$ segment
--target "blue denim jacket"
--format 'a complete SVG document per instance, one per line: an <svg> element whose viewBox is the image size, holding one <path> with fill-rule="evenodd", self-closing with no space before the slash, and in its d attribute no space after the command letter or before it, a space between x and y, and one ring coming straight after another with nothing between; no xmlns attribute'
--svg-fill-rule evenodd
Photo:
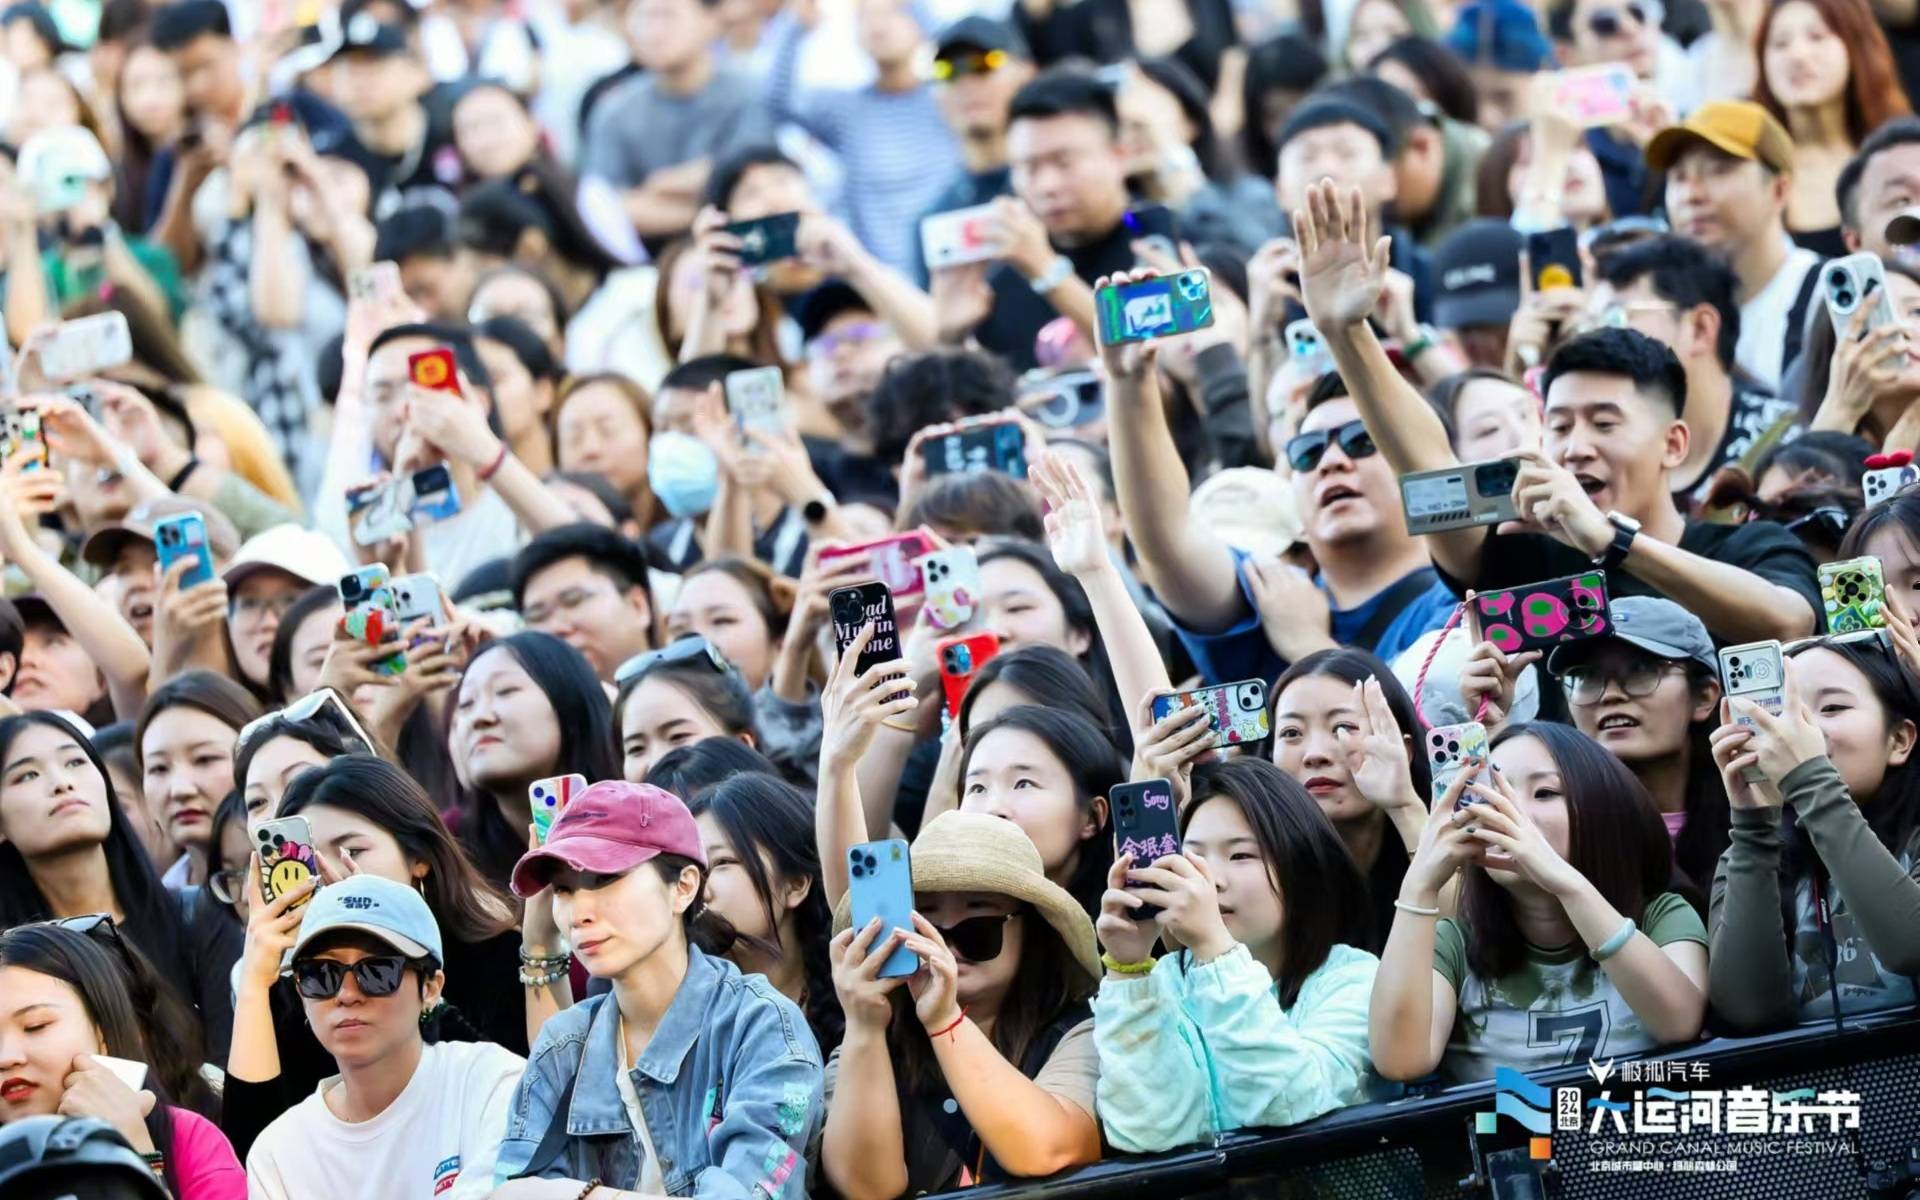
<svg viewBox="0 0 1920 1200"><path fill-rule="evenodd" d="M822 1115L822 1059L815 1039L799 1009L759 975L742 975L732 962L691 949L688 973L631 1075L668 1194L746 1200L798 1200L806 1196L805 1151ZM542 1029L514 1098L495 1172L496 1184L519 1174L531 1162L569 1079L576 1081L565 1119L569 1140L560 1158L541 1173L544 1178L601 1179L610 1187L632 1189L640 1178L643 1150L619 1094L615 1075L624 1059L618 1036L619 1010L611 994L587 999L550 1019Z"/></svg>

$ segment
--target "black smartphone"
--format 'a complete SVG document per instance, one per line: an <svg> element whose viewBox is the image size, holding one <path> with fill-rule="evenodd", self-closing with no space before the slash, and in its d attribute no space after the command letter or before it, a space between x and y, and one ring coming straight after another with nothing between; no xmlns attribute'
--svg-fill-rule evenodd
<svg viewBox="0 0 1920 1200"><path fill-rule="evenodd" d="M921 444L928 475L935 475L995 471L1017 478L1026 478L1025 434L1018 424L1009 421L980 424L927 440Z"/></svg>
<svg viewBox="0 0 1920 1200"><path fill-rule="evenodd" d="M783 213L727 225L725 229L740 240L738 256L742 265L752 267L797 256L797 239L798 213Z"/></svg>
<svg viewBox="0 0 1920 1200"><path fill-rule="evenodd" d="M1163 777L1114 785L1109 794L1113 823L1113 834L1116 860L1123 855L1133 854L1135 868L1146 866L1159 858L1180 853L1180 838L1171 782ZM1136 921L1152 920L1161 910L1155 905L1143 905L1131 914Z"/></svg>
<svg viewBox="0 0 1920 1200"><path fill-rule="evenodd" d="M843 655L866 624L875 625L874 635L853 665L856 674L862 674L875 664L900 658L901 652L896 612L891 591L882 583L873 582L836 589L830 593L829 602L837 647Z"/></svg>
<svg viewBox="0 0 1920 1200"><path fill-rule="evenodd" d="M1525 242L1533 288L1538 291L1559 288L1576 288L1584 286L1576 233L1571 226L1562 226L1548 231L1527 234Z"/></svg>

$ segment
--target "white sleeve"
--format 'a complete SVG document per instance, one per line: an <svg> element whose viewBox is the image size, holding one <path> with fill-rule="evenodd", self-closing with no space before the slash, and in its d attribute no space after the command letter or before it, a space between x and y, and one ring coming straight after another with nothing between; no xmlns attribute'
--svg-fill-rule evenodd
<svg viewBox="0 0 1920 1200"><path fill-rule="evenodd" d="M471 1099L463 1114L460 1136L461 1171L446 1200L481 1200L493 1191L495 1163L505 1136L510 1107L525 1067L525 1060L497 1045L486 1044L487 1053L477 1056L467 1072L467 1084L462 1093Z"/></svg>
<svg viewBox="0 0 1920 1200"><path fill-rule="evenodd" d="M272 1130L263 1133L250 1149L245 1165L248 1183L248 1200L288 1200L288 1194L273 1152L273 1142L268 1135Z"/></svg>

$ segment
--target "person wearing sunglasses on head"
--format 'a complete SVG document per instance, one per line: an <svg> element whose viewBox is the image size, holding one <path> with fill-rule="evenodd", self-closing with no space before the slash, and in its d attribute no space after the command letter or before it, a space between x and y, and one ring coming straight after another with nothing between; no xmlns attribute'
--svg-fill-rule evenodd
<svg viewBox="0 0 1920 1200"><path fill-rule="evenodd" d="M591 975L612 985L609 993L588 998L548 1021L533 1049L496 1166L496 1200L570 1200L591 1195L760 1196L770 1200L799 1200L807 1194L807 1151L821 1112L821 1055L803 1013L762 975L747 975L710 949L719 933L705 909L708 867L701 828L682 801L657 787L607 780L588 787L561 810L543 847L529 852L514 869L513 890L533 906L545 906Z"/></svg>
<svg viewBox="0 0 1920 1200"><path fill-rule="evenodd" d="M851 929L851 893L836 905L833 975L846 1018L846 1035L830 1066L828 1112L820 1159L828 1183L847 1200L874 1200L1047 1175L1098 1160L1102 1149L1094 1105L1099 1066L1088 999L1101 970L1091 921L1071 895L1046 878L1038 850L1015 823L982 813L947 812L926 823L910 850L915 911L911 929L887 929L880 918ZM912 976L881 976L881 970L902 947L919 959Z"/></svg>
<svg viewBox="0 0 1920 1200"><path fill-rule="evenodd" d="M1670 348L1632 328L1601 328L1569 338L1548 359L1538 390L1544 398L1542 450L1520 453L1511 499L1521 520L1496 527L1478 525L1426 535L1435 564L1459 591L1517 587L1561 576L1603 569L1609 596L1664 595L1696 615L1721 642L1794 639L1816 632L1823 612L1812 559L1794 536L1765 521L1729 527L1689 518L1674 505L1672 476L1688 458L1691 430L1681 415L1687 400L1687 374ZM1309 313L1357 403L1356 411L1383 454L1383 468L1405 473L1458 468L1438 416L1396 370L1367 322L1387 284L1384 246L1373 238L1361 198L1322 181L1293 219L1303 242L1302 288Z"/></svg>
<svg viewBox="0 0 1920 1200"><path fill-rule="evenodd" d="M99 916L23 925L0 934L0 1101L0 1126L48 1113L93 1118L111 1125L140 1155L173 1200L246 1200L246 1176L231 1146L211 1122L194 1109L218 1106L201 1079L198 1031L174 1003L152 1003L166 992L142 957L118 938L110 918Z"/></svg>
<svg viewBox="0 0 1920 1200"><path fill-rule="evenodd" d="M622 774L629 782L642 783L656 762L672 750L711 737L733 738L752 748L759 743L753 698L740 674L703 635L690 634L662 648L641 653L620 666L616 674L618 693L615 705L623 764Z"/></svg>
<svg viewBox="0 0 1920 1200"><path fill-rule="evenodd" d="M520 1056L489 1042L424 1042L421 1017L439 1000L446 983L442 934L424 898L407 886L374 875L355 875L311 894L292 948L291 973L309 1026L338 1069L306 1099L271 1122L247 1153L248 1192L256 1200L276 1200L389 1194L479 1197L489 1192L515 1086L525 1065Z"/></svg>

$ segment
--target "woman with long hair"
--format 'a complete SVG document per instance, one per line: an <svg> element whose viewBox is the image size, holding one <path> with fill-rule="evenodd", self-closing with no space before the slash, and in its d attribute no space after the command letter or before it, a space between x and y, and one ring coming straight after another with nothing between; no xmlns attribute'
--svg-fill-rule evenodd
<svg viewBox="0 0 1920 1200"><path fill-rule="evenodd" d="M270 701L283 705L312 692L319 684L321 673L333 644L335 627L344 610L336 587L321 585L304 592L283 614L269 652L267 689Z"/></svg>
<svg viewBox="0 0 1920 1200"><path fill-rule="evenodd" d="M1494 739L1487 765L1464 770L1432 808L1400 891L1370 1006L1370 1049L1377 1070L1388 1079L1411 1082L1437 1070L1449 1083L1489 1079L1498 1065L1527 1072L1635 1054L1697 1038L1706 1010L1706 929L1684 896L1668 888L1673 876L1668 839L1652 801L1624 765L1581 732L1555 723L1510 725ZM1441 917L1439 890L1460 874L1458 917Z"/></svg>
<svg viewBox="0 0 1920 1200"><path fill-rule="evenodd" d="M705 913L708 868L701 829L680 799L657 788L615 780L593 784L561 810L544 845L528 853L513 871L513 889L533 906L545 906L591 975L611 986L546 1022L514 1099L494 1179L536 1178L569 1181L542 1194L584 1195L601 1187L659 1195L703 1190L804 1194L807 1154L820 1112L821 1055L802 1012L763 977L747 974L709 950L715 932ZM588 1110L609 1115L583 1136L573 1115Z"/></svg>
<svg viewBox="0 0 1920 1200"><path fill-rule="evenodd" d="M129 940L137 945L183 1001L215 1006L202 1015L210 1046L222 1053L230 1014L225 978L227 963L203 962L186 927L184 906L161 882L115 798L107 771L86 739L60 716L47 712L32 712L0 719L0 927L102 912L111 914Z"/></svg>
<svg viewBox="0 0 1920 1200"><path fill-rule="evenodd" d="M1304 787L1325 812L1368 883L1371 928L1357 944L1377 950L1393 918L1393 905L1426 814L1431 788L1430 769L1412 699L1387 665L1366 650L1346 648L1320 651L1294 662L1271 690L1272 760ZM1156 745L1177 745L1179 712L1157 725Z"/></svg>
<svg viewBox="0 0 1920 1200"><path fill-rule="evenodd" d="M1753 98L1786 127L1794 142L1794 169L1787 201L1786 226L1795 241L1827 257L1839 257L1849 250L1841 239L1836 181L1866 135L1892 118L1912 113L1885 33L1867 0L1774 0L1761 21L1755 43L1761 60Z"/></svg>
<svg viewBox="0 0 1920 1200"><path fill-rule="evenodd" d="M1912 1006L1920 960L1920 882L1913 874L1920 857L1920 771L1912 761L1920 714L1913 676L1875 642L1826 642L1800 647L1789 660L1785 705L1778 715L1738 698L1729 702L1712 742L1732 806L1732 845L1714 881L1710 919L1712 959L1709 987L1716 1014L1741 1032L1839 1019L1841 1014Z"/></svg>
<svg viewBox="0 0 1920 1200"><path fill-rule="evenodd" d="M1245 1128L1290 1126L1366 1098L1372 1074L1367 1048L1368 1002L1379 960L1354 944L1365 936L1366 885L1327 817L1298 783L1268 761L1246 757L1194 768L1191 801L1180 814L1182 849L1145 862L1125 853L1112 864L1097 926L1108 966L1093 1006L1100 1059L1100 1111L1108 1139L1117 1149L1134 1153L1164 1150ZM1164 936L1177 949L1155 959L1153 947Z"/></svg>
<svg viewBox="0 0 1920 1200"><path fill-rule="evenodd" d="M142 37L129 46L117 78L115 101L120 138L113 212L115 220L128 232L143 233L148 229L148 212L158 206L150 203L149 187L156 156L187 130L188 113L181 74L170 55Z"/></svg>
<svg viewBox="0 0 1920 1200"><path fill-rule="evenodd" d="M726 923L735 937L724 954L745 973L762 975L805 1013L823 1054L839 1045L845 1021L833 985L828 943L833 932L815 840L812 798L777 777L749 770L697 791L688 805L701 831L708 864L704 902L709 912Z"/></svg>
<svg viewBox="0 0 1920 1200"><path fill-rule="evenodd" d="M1083 907L1046 876L1038 850L1012 822L978 813L951 812L926 824L908 854L915 896L912 929L886 929L878 917L858 929L843 927L832 943L834 979L848 1023L828 1108L820 1161L828 1183L847 1200L871 1200L1050 1174L1097 1160L1102 1150L1094 1106L1098 1061L1087 1000L1101 969L1092 927ZM881 976L882 966L901 948L918 957L912 976ZM836 926L850 923L851 897L836 905Z"/></svg>
<svg viewBox="0 0 1920 1200"><path fill-rule="evenodd" d="M755 559L719 558L703 562L682 575L681 584L665 619L667 635L677 639L693 634L705 637L741 674L749 690L759 692L771 677L775 657L785 636L794 598L794 585Z"/></svg>
<svg viewBox="0 0 1920 1200"><path fill-rule="evenodd" d="M55 1113L104 1120L139 1153L157 1155L156 1172L174 1200L246 1200L246 1175L232 1147L210 1120L187 1106L190 1096L209 1098L197 1072L198 1029L168 1009L142 1006L142 999L165 995L136 951L120 941L111 921L77 918L70 921L28 924L0 932L0 1059L0 1073L8 1082L0 1092L0 1126L30 1116ZM102 1055L147 1064L147 1078L137 1090L99 1061Z"/></svg>
<svg viewBox="0 0 1920 1200"><path fill-rule="evenodd" d="M448 743L461 792L453 823L459 840L489 883L502 888L526 847L531 814L527 786L541 778L578 773L593 782L621 777L615 751L612 712L601 684L583 656L558 638L536 631L525 631L486 643L472 655L462 673L452 711Z"/></svg>
<svg viewBox="0 0 1920 1200"><path fill-rule="evenodd" d="M241 728L260 714L257 704L246 690L227 677L205 670L194 670L169 679L150 695L136 724L134 744L147 806L161 818L183 855L163 876L171 884L204 883L212 817L221 800L234 789L233 745Z"/></svg>
<svg viewBox="0 0 1920 1200"><path fill-rule="evenodd" d="M475 870L422 789L394 765L365 753L346 753L298 770L273 816L306 820L324 880L374 875L420 892L443 935L448 986L423 1020L429 1041L489 1041L522 1054L537 1023L559 1008L538 988L513 989L521 944L511 904ZM294 934L279 921L294 906L259 893L259 855L248 862L248 938L236 980L235 1035L227 1065L229 1084L222 1125L237 1145L250 1146L270 1122L312 1092L320 1080L334 1073L333 1060L305 1025L298 995L280 975L280 961ZM341 744L335 731L318 721L287 724L258 738L247 759L256 774L269 770L290 746L312 752Z"/></svg>
<svg viewBox="0 0 1920 1200"><path fill-rule="evenodd" d="M1118 691L1115 672L1086 591L1078 579L1062 570L1044 546L1028 542L1004 541L982 550L978 557L983 595L975 619L998 636L1003 651L1027 645L1049 645L1071 654L1083 663L1109 713L1108 723L1123 751L1131 750L1132 713Z"/></svg>

